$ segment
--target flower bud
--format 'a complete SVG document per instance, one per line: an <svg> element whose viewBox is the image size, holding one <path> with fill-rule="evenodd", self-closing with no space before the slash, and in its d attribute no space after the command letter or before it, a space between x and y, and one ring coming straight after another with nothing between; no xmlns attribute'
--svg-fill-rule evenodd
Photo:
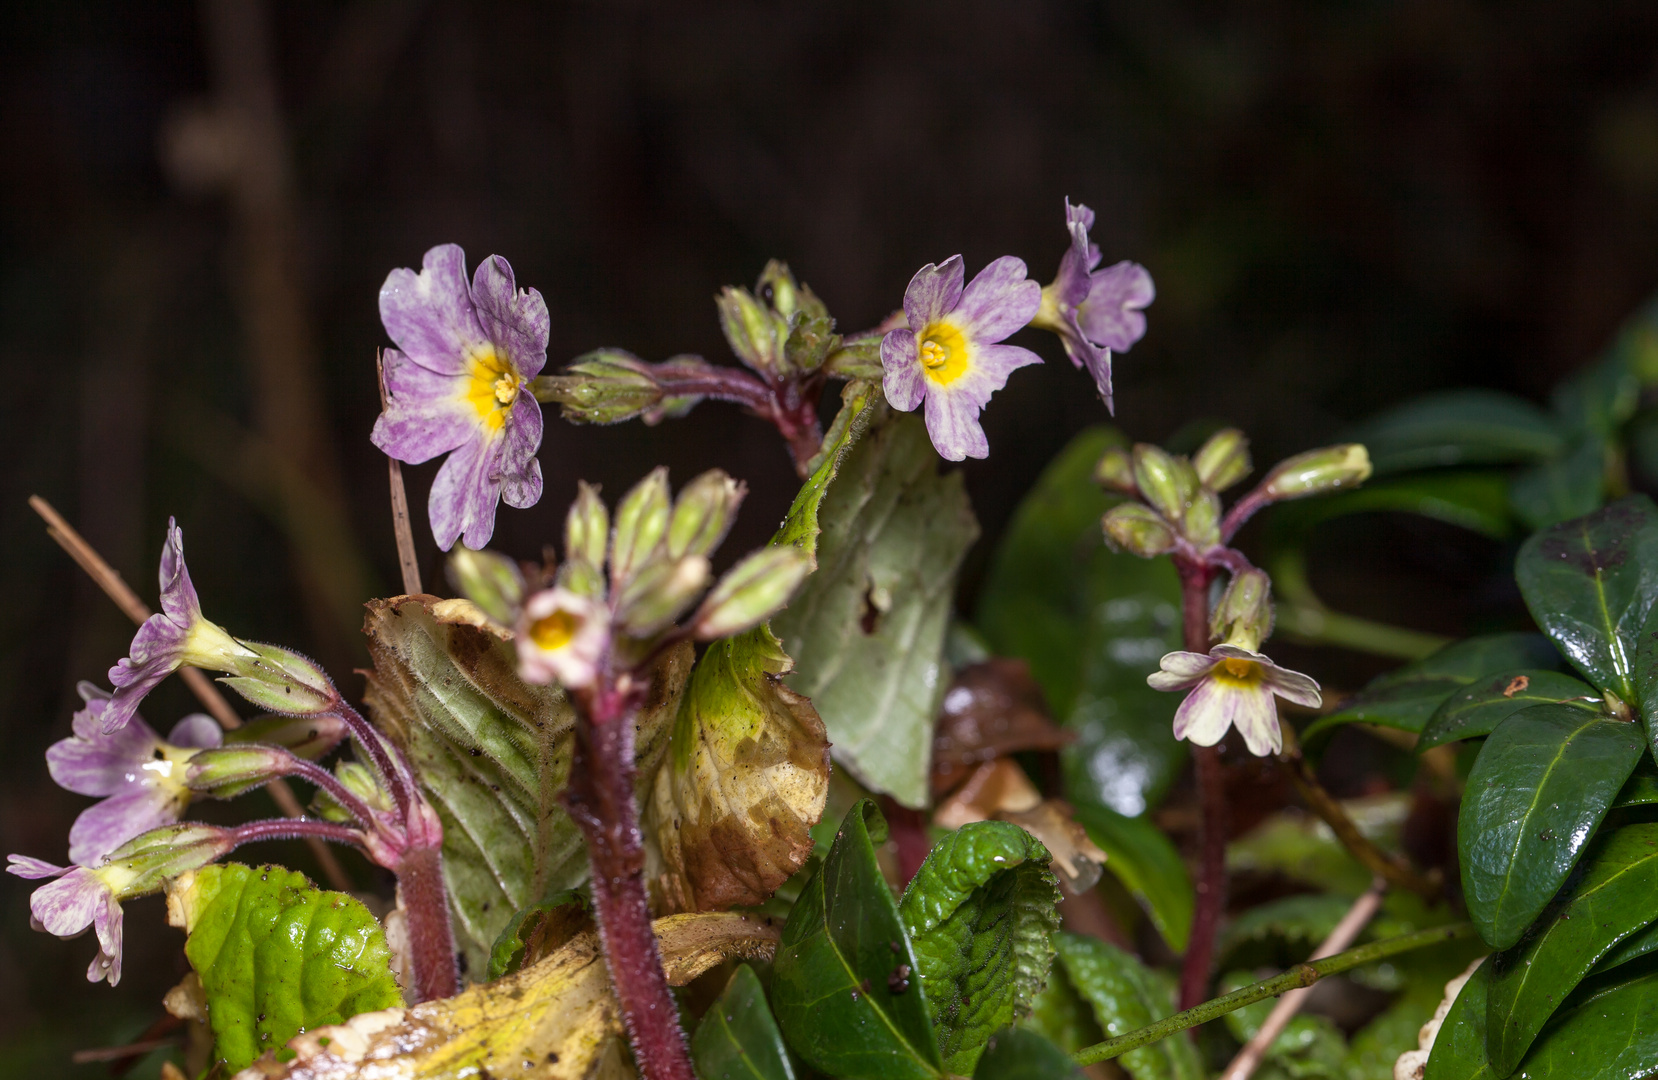
<svg viewBox="0 0 1658 1080"><path fill-rule="evenodd" d="M574 422L608 424L627 420L656 405L664 397L649 365L623 350L601 349L584 355L566 367L563 375L540 377L534 383L538 400L562 404L564 418Z"/></svg>
<svg viewBox="0 0 1658 1080"><path fill-rule="evenodd" d="M1199 487L1189 505L1182 526L1183 535L1201 550L1207 550L1221 543L1220 526L1222 518L1222 508L1219 496L1213 491Z"/></svg>
<svg viewBox="0 0 1658 1080"><path fill-rule="evenodd" d="M1094 476L1095 481L1105 487L1132 496L1139 496L1139 491L1135 479L1133 458L1128 451L1120 447L1110 447L1105 452L1095 469Z"/></svg>
<svg viewBox="0 0 1658 1080"><path fill-rule="evenodd" d="M633 487L623 498L617 508L611 548L611 580L613 587L618 588L657 556L667 530L671 507L666 468L659 466Z"/></svg>
<svg viewBox="0 0 1658 1080"><path fill-rule="evenodd" d="M119 901L157 892L164 881L206 864L234 849L235 841L230 830L200 823L179 823L153 829L141 834L110 853L94 872L107 884Z"/></svg>
<svg viewBox="0 0 1658 1080"><path fill-rule="evenodd" d="M348 734L348 728L342 719L332 713L312 716L263 716L223 734L224 745L255 743L281 747L304 759L315 760L332 751Z"/></svg>
<svg viewBox="0 0 1658 1080"><path fill-rule="evenodd" d="M786 318L781 318L747 290L729 286L722 289L716 298L722 330L733 352L742 363L759 373L769 376L779 373L781 356L781 342L788 332Z"/></svg>
<svg viewBox="0 0 1658 1080"><path fill-rule="evenodd" d="M1338 445L1310 451L1285 459L1276 466L1261 483L1261 493L1270 500L1284 500L1325 493L1356 485L1371 477L1372 467L1365 445L1355 443Z"/></svg>
<svg viewBox="0 0 1658 1080"><path fill-rule="evenodd" d="M823 366L824 370L838 378L880 381L885 373L880 356L880 336L874 336L853 342L843 341L826 356Z"/></svg>
<svg viewBox="0 0 1658 1080"><path fill-rule="evenodd" d="M1106 537L1113 546L1144 558L1151 558L1165 553L1175 546L1176 536L1173 527L1153 510L1139 503L1123 503L1113 508L1104 515L1102 523Z"/></svg>
<svg viewBox="0 0 1658 1080"><path fill-rule="evenodd" d="M192 792L222 799L234 797L294 771L296 759L289 751L277 747L252 744L245 744L201 750L190 757L184 783Z"/></svg>
<svg viewBox="0 0 1658 1080"><path fill-rule="evenodd" d="M691 554L676 560L660 560L649 565L631 579L623 590L617 608L617 621L626 632L637 637L647 637L662 629L682 615L707 588L710 572L709 560L701 554Z"/></svg>
<svg viewBox="0 0 1658 1080"><path fill-rule="evenodd" d="M1136 444L1133 450L1133 471L1135 483L1143 498L1169 522L1177 524L1183 520L1186 508L1187 500L1177 460L1162 449L1149 444Z"/></svg>
<svg viewBox="0 0 1658 1080"><path fill-rule="evenodd" d="M1270 578L1261 570L1250 568L1233 576L1211 616L1211 634L1220 642L1256 652L1261 644L1271 633L1274 621Z"/></svg>
<svg viewBox="0 0 1658 1080"><path fill-rule="evenodd" d="M462 596L471 601L491 619L506 626L514 625L525 591L525 583L522 572L513 559L495 552L474 550L457 543L448 560L447 569L450 583Z"/></svg>
<svg viewBox="0 0 1658 1080"><path fill-rule="evenodd" d="M596 602L603 602L607 597L607 584L602 571L584 560L567 560L559 566L554 585L577 595Z"/></svg>
<svg viewBox="0 0 1658 1080"><path fill-rule="evenodd" d="M233 674L219 680L234 689L248 701L269 712L292 716L303 716L329 712L338 708L339 697L331 681L316 663L296 652L281 647L251 642L241 642L256 658L230 669Z"/></svg>
<svg viewBox="0 0 1658 1080"><path fill-rule="evenodd" d="M746 556L723 577L704 601L695 618L692 629L694 636L701 640L711 640L736 634L758 625L784 606L812 568L810 557L798 548L786 545L765 547Z"/></svg>
<svg viewBox="0 0 1658 1080"><path fill-rule="evenodd" d="M380 783L373 770L360 762L347 760L336 763L334 773L343 786L365 804L371 811L382 814L392 814L396 809L392 796ZM345 824L356 823L356 818L342 807L325 790L319 789L312 803L318 815L329 821Z"/></svg>
<svg viewBox="0 0 1658 1080"><path fill-rule="evenodd" d="M598 488L579 480L577 497L567 514L566 529L566 559L581 560L598 569L604 566L609 539L609 522L608 511L599 495Z"/></svg>
<svg viewBox="0 0 1658 1080"><path fill-rule="evenodd" d="M1203 445L1191 460L1199 480L1206 488L1217 493L1227 489L1248 475L1252 467L1249 454L1247 437L1237 428L1225 428L1213 434Z"/></svg>
<svg viewBox="0 0 1658 1080"><path fill-rule="evenodd" d="M719 469L713 469L700 475L682 489L674 505L667 532L667 554L676 560L688 554L707 556L713 552L724 538L746 493L746 486Z"/></svg>

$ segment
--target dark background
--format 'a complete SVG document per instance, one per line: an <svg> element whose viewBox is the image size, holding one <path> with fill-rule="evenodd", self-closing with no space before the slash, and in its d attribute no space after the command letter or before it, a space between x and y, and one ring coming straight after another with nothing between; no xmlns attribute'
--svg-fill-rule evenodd
<svg viewBox="0 0 1658 1080"><path fill-rule="evenodd" d="M1651 2L1040 3L544 4L439 0L36 2L8 4L0 35L0 387L0 851L61 858L69 821L87 802L50 784L40 752L67 732L75 679L101 680L132 630L50 542L24 502L32 492L51 499L153 604L155 562L169 514L186 528L191 568L210 615L239 634L311 650L354 692L360 599L397 589L383 462L371 446L378 284L438 241L505 256L552 310L551 366L605 344L657 360L685 351L729 363L710 300L720 284L751 282L769 256L786 258L850 331L893 310L916 266L962 252L970 270L1014 252L1045 282L1063 249L1062 196L1093 205L1104 257L1144 262L1159 286L1146 340L1118 361L1118 420L1133 437L1162 440L1191 418L1226 419L1252 432L1259 461L1316 444L1378 408L1430 388L1474 383L1542 399L1557 378L1589 360L1658 281L1658 15ZM0 887L0 1075L64 1075L68 1049L125 1042L159 1014L158 997L184 970L157 900L128 905L127 977L115 991L81 979L93 947L29 932L23 882ZM577 477L603 482L612 497L658 461L679 481L719 464L752 486L733 554L767 537L795 488L781 441L760 422L711 404L662 427L575 428L548 416L542 504L501 514L495 546L525 557L556 537ZM1051 363L1018 373L985 414L993 457L965 468L985 534L963 581L970 595L996 533L1045 461L1102 410L1050 337L1023 334ZM1386 615L1454 632L1460 608L1444 591L1374 588L1376 596L1440 598ZM171 682L146 707L162 731L192 706ZM409 469L418 524L433 467ZM441 565L422 527L427 582Z"/></svg>

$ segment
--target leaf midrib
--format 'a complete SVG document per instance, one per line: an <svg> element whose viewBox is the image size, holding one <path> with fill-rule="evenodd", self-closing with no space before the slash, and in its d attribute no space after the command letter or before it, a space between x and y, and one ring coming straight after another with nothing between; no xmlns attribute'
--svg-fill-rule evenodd
<svg viewBox="0 0 1658 1080"><path fill-rule="evenodd" d="M1515 830L1513 845L1509 853L1508 868L1503 875L1502 884L1493 912L1492 925L1496 926L1507 897L1511 895L1513 879L1520 866L1518 855L1526 833L1526 827L1541 801L1541 794L1551 779L1554 772L1575 740L1600 721L1598 717L1591 717L1562 741L1534 788L1531 803L1519 820L1521 827Z"/></svg>

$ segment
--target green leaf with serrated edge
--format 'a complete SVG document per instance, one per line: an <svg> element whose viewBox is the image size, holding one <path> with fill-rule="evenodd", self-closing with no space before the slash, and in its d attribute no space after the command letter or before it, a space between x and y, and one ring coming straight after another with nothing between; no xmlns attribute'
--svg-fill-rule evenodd
<svg viewBox="0 0 1658 1080"><path fill-rule="evenodd" d="M1051 858L1047 848L1022 828L1004 821L982 821L968 824L936 843L905 891L898 907L916 957L916 975L923 989L945 1066L955 1074L970 1075L988 1037L1028 1012L1047 976L1053 953L1050 938L1059 925L1057 879L1048 866Z"/></svg>
<svg viewBox="0 0 1658 1080"><path fill-rule="evenodd" d="M1558 672L1532 669L1515 669L1487 676L1447 698L1424 725L1415 748L1419 752L1446 743L1488 735L1502 720L1523 709L1542 704L1568 705L1589 714L1599 714L1603 711L1599 691L1578 679Z"/></svg>
<svg viewBox="0 0 1658 1080"><path fill-rule="evenodd" d="M1093 479L1094 469L1107 447L1126 445L1114 429L1095 427L1078 434L1047 467L1014 514L994 554L977 610L976 622L996 654L1026 659L1056 718L1079 739L1062 753L1066 798L1074 805L1099 805L1134 817L1159 804L1179 773L1188 749L1172 737L1172 720L1180 696L1154 691L1144 681L1164 654L1181 648L1178 580L1168 559L1147 560L1108 550L1103 539L1100 516L1121 499L1104 493Z"/></svg>
<svg viewBox="0 0 1658 1080"><path fill-rule="evenodd" d="M1649 755L1641 758L1612 805L1613 809L1650 805L1658 803L1658 766Z"/></svg>
<svg viewBox="0 0 1658 1080"><path fill-rule="evenodd" d="M484 975L493 944L515 912L586 880L588 870L581 835L557 800L566 783L571 760L575 715L562 688L532 686L519 679L510 643L466 622L448 621L441 603L430 598L403 597L371 602L364 628L374 665L364 699L377 726L402 746L444 826L444 870L457 942L472 978ZM689 671L692 648L688 643L668 652L653 672L649 698L636 719L636 750L641 788L646 790L666 753L673 717Z"/></svg>
<svg viewBox="0 0 1658 1080"><path fill-rule="evenodd" d="M888 413L884 404L875 406L869 430L844 458L822 504L817 569L771 625L796 663L787 685L812 701L828 729L835 759L867 785L913 808L927 805L932 725L946 683L942 650L957 569L979 531L959 472L939 473L940 460L920 416Z"/></svg>
<svg viewBox="0 0 1658 1080"><path fill-rule="evenodd" d="M1419 397L1378 416L1349 433L1349 439L1366 445L1378 476L1418 469L1458 465L1542 461L1560 454L1566 441L1556 422L1540 408L1517 397L1485 390L1458 390Z"/></svg>
<svg viewBox="0 0 1658 1080"><path fill-rule="evenodd" d="M1339 725L1357 721L1419 733L1429 718L1453 695L1492 674L1513 669L1547 669L1559 663L1558 653L1543 636L1526 633L1502 633L1471 638L1445 646L1432 655L1378 677L1334 712L1319 718L1302 733L1304 743Z"/></svg>
<svg viewBox="0 0 1658 1080"><path fill-rule="evenodd" d="M675 720L669 763L658 772L644 812L646 830L655 838L663 860L654 888L663 907L674 910L708 910L760 903L801 867L814 848L810 831L823 815L830 774L827 736L814 704L780 681L794 664L767 625L710 644L697 664ZM818 512L847 452L867 427L878 393L869 383L851 382L843 390L843 405L812 464L812 470L771 543L794 545L815 559L820 531Z"/></svg>
<svg viewBox="0 0 1658 1080"><path fill-rule="evenodd" d="M1587 985L1563 1008L1517 1068L1516 1074L1528 1080L1636 1080L1653 1076L1658 1056L1658 968L1645 963L1586 994ZM1455 1074L1443 1073L1447 1080Z"/></svg>
<svg viewBox="0 0 1658 1080"><path fill-rule="evenodd" d="M558 948L576 934L591 926L587 897L574 890L563 890L543 902L517 912L505 926L492 947L485 981L493 981L529 966Z"/></svg>
<svg viewBox="0 0 1658 1080"><path fill-rule="evenodd" d="M1257 1076L1280 1076L1297 1080L1346 1080L1344 1061L1347 1045L1339 1030L1325 1017L1301 1013L1292 1018L1266 1050ZM1225 1015L1224 1025L1240 1043L1246 1043L1257 1034L1278 1002L1270 998L1246 1005ZM1230 993L1257 981L1251 972L1233 972L1221 977L1216 994Z"/></svg>
<svg viewBox="0 0 1658 1080"><path fill-rule="evenodd" d="M794 1080L794 1072L780 1032L768 1006L763 988L752 967L742 963L733 973L722 994L703 1016L691 1041L691 1054L698 1076L705 1080Z"/></svg>
<svg viewBox="0 0 1658 1080"><path fill-rule="evenodd" d="M1510 716L1486 739L1468 779L1458 821L1458 849L1466 902L1472 919L1486 943L1499 950L1513 945L1558 891L1645 748L1636 725L1591 717L1569 706L1541 704Z"/></svg>
<svg viewBox="0 0 1658 1080"><path fill-rule="evenodd" d="M1013 1028L996 1033L989 1042L973 1074L974 1080L1081 1080L1083 1074L1060 1047L1036 1031L1022 1028Z"/></svg>
<svg viewBox="0 0 1658 1080"><path fill-rule="evenodd" d="M1511 1073L1562 1000L1617 942L1658 919L1658 825L1631 825L1598 839L1583 857L1582 867L1520 944L1495 956L1488 987L1487 1054L1499 1073Z"/></svg>
<svg viewBox="0 0 1658 1080"><path fill-rule="evenodd" d="M1108 855L1105 870L1115 876L1146 911L1154 927L1174 952L1184 952L1188 941L1195 903L1195 891L1182 857L1167 836L1147 819L1128 817L1102 806L1079 803L1073 807L1073 818L1085 828L1090 839Z"/></svg>
<svg viewBox="0 0 1658 1080"><path fill-rule="evenodd" d="M1061 932L1054 937L1058 965L1083 999L1091 1006L1095 1019L1107 1038L1114 1038L1170 1016L1175 1012L1170 988L1135 957L1097 939ZM1200 1080L1205 1074L1191 1041L1178 1035L1129 1051L1116 1060L1135 1080Z"/></svg>
<svg viewBox="0 0 1658 1080"><path fill-rule="evenodd" d="M1613 690L1633 706L1638 700L1635 671L1641 632L1658 596L1658 511L1646 496L1629 496L1581 518L1536 533L1523 544L1516 559L1515 576L1533 618L1583 676L1599 688Z"/></svg>
<svg viewBox="0 0 1658 1080"><path fill-rule="evenodd" d="M1604 496L1608 447L1600 436L1586 436L1563 455L1524 470L1514 477L1510 490L1510 497L1517 516L1530 529L1541 529L1585 515L1600 506Z"/></svg>
<svg viewBox="0 0 1658 1080"><path fill-rule="evenodd" d="M941 1077L944 1072L920 979L903 979L902 967L919 968L895 901L880 872L873 845L886 839L886 822L872 802L863 799L846 815L827 858L795 903L781 936L773 966L771 1005L789 1046L815 1068L845 1080L903 1080Z"/></svg>
<svg viewBox="0 0 1658 1080"><path fill-rule="evenodd" d="M361 903L347 894L316 889L302 874L274 866L253 867L227 864L207 866L177 879L169 889L169 909L189 935L184 952L201 981L215 1042L214 1054L229 1073L245 1068L266 1050L280 1048L297 1033L322 1025L339 1023L355 1015L404 1004L390 967L391 955L381 926Z"/></svg>
<svg viewBox="0 0 1658 1080"><path fill-rule="evenodd" d="M1424 1080L1498 1080L1498 1076L1487 1059L1485 1028L1488 983L1492 962L1489 956L1471 975L1458 993L1438 1031L1425 1069Z"/></svg>

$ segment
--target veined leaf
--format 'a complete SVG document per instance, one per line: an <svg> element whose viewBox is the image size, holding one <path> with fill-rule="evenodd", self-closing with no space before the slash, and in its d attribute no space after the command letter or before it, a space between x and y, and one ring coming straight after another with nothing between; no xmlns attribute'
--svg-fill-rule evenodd
<svg viewBox="0 0 1658 1080"><path fill-rule="evenodd" d="M1595 686L1614 691L1632 705L1639 701L1634 666L1642 629L1658 597L1658 511L1646 496L1630 496L1586 516L1536 533L1524 543L1516 559L1516 578L1533 617L1575 667Z"/></svg>
<svg viewBox="0 0 1658 1080"><path fill-rule="evenodd" d="M1492 960L1488 957L1471 975L1458 993L1438 1031L1424 1073L1424 1080L1499 1080L1486 1055L1486 1036L1487 994Z"/></svg>
<svg viewBox="0 0 1658 1080"><path fill-rule="evenodd" d="M1066 1052L1039 1032L1023 1028L1012 1028L995 1034L989 1041L973 1075L974 1080L1080 1080L1083 1074L1071 1061Z"/></svg>
<svg viewBox="0 0 1658 1080"><path fill-rule="evenodd" d="M374 664L365 700L376 724L403 747L444 825L444 869L457 939L473 978L484 975L493 944L514 913L587 879L587 867L581 835L558 801L570 769L575 715L562 688L532 686L519 679L509 643L469 622L451 620L443 603L430 597L402 597L371 602L365 628ZM667 750L672 721L689 671L692 649L688 643L668 652L653 673L650 697L637 716L636 752L642 788L647 788Z"/></svg>
<svg viewBox="0 0 1658 1080"><path fill-rule="evenodd" d="M798 898L784 928L774 964L771 1005L790 1046L814 1068L845 1080L934 1080L944 1074L921 980L913 976L919 967L896 904L880 872L873 844L886 840L886 823L872 802L863 799L847 814L825 861Z"/></svg>
<svg viewBox="0 0 1658 1080"><path fill-rule="evenodd" d="M1104 426L1084 430L1050 463L1017 509L996 550L977 610L977 623L996 653L1027 660L1057 719L1079 739L1062 753L1066 797L1074 806L1097 805L1134 817L1160 803L1184 764L1187 748L1172 737L1172 720L1179 698L1150 688L1145 681L1165 653L1181 648L1178 580L1168 559L1146 560L1106 548L1099 520L1118 499L1103 492L1093 478L1093 470L1107 447L1124 445L1122 435Z"/></svg>
<svg viewBox="0 0 1658 1080"><path fill-rule="evenodd" d="M1377 677L1337 711L1319 718L1301 734L1305 742L1336 726L1355 721L1420 733L1428 719L1452 696L1496 673L1513 669L1546 669L1558 664L1558 654L1542 636L1526 633L1504 633L1474 637L1448 645L1428 657Z"/></svg>
<svg viewBox="0 0 1658 1080"><path fill-rule="evenodd" d="M1049 940L1059 924L1057 879L1048 866L1051 857L1046 847L1023 829L1007 822L983 821L968 824L936 844L904 893L899 909L916 957L916 974L923 989L944 1064L953 1073L969 1076L992 1034L1029 1012L1046 978L1054 954Z"/></svg>
<svg viewBox="0 0 1658 1080"><path fill-rule="evenodd" d="M764 990L752 967L744 963L736 969L721 996L705 1013L691 1041L692 1057L698 1073L705 1080L794 1080L794 1074L785 1045L766 1001Z"/></svg>
<svg viewBox="0 0 1658 1080"><path fill-rule="evenodd" d="M1083 826L1091 840L1108 855L1105 870L1114 875L1144 908L1154 926L1172 950L1183 953L1187 945L1195 903L1195 891L1181 856L1170 840L1147 819L1127 817L1102 806L1079 804L1073 810L1074 819Z"/></svg>
<svg viewBox="0 0 1658 1080"><path fill-rule="evenodd" d="M297 1057L272 1080L451 1080L463 1077L535 1077L550 1080L627 1080L635 1075L626 1055L623 1025L596 930L575 935L550 956L496 982L472 986L455 997L357 1017L352 1023L311 1030L289 1042ZM728 958L760 958L771 954L777 931L761 921L730 913L672 915L653 923L669 984L683 985Z"/></svg>
<svg viewBox="0 0 1658 1080"><path fill-rule="evenodd" d="M1658 969L1645 964L1627 980L1616 980L1569 1003L1520 1064L1519 1071L1528 1080L1635 1080L1652 1076L1658 1057Z"/></svg>
<svg viewBox="0 0 1658 1080"><path fill-rule="evenodd" d="M206 866L176 878L168 890L169 918L189 935L184 952L201 981L215 1042L214 1055L230 1071L242 1070L268 1049L279 1048L299 1032L402 1004L402 997L390 969L391 956L381 926L360 902L345 893L319 891L301 874L273 866L254 868L236 864Z"/></svg>
<svg viewBox="0 0 1658 1080"><path fill-rule="evenodd" d="M1483 390L1459 390L1423 396L1385 412L1351 433L1351 440L1366 444L1377 476L1411 470L1465 464L1484 464L1540 461L1556 456L1563 450L1565 439L1556 422L1537 406L1514 396Z"/></svg>
<svg viewBox="0 0 1658 1080"><path fill-rule="evenodd" d="M817 569L771 625L798 666L787 679L791 689L810 698L828 729L835 759L867 785L917 809L927 804L933 722L947 681L941 654L957 569L979 531L959 473L939 474L939 460L919 416L888 413L880 404L863 439L846 455L822 503Z"/></svg>
<svg viewBox="0 0 1658 1080"><path fill-rule="evenodd" d="M1602 714L1602 698L1594 688L1574 677L1553 671L1529 669L1515 669L1482 678L1449 698L1438 708L1423 727L1415 749L1419 752L1446 743L1488 735L1507 717L1526 708L1542 704L1566 705L1594 715Z"/></svg>
<svg viewBox="0 0 1658 1080"><path fill-rule="evenodd" d="M1600 719L1564 705L1540 705L1509 716L1487 739L1471 772L1459 814L1458 847L1468 910L1483 939L1495 949L1510 948L1556 894L1645 748L1635 724Z"/></svg>
<svg viewBox="0 0 1658 1080"><path fill-rule="evenodd" d="M1091 1006L1095 1018L1106 1037L1116 1037L1174 1014L1171 987L1134 957L1098 939L1060 932L1054 938L1059 968L1084 1001ZM1205 1074L1193 1043L1178 1035L1127 1052L1116 1061L1136 1080L1202 1080Z"/></svg>
<svg viewBox="0 0 1658 1080"><path fill-rule="evenodd" d="M1614 945L1658 918L1658 824L1628 826L1598 840L1584 857L1584 872L1567 886L1550 910L1520 945L1495 956L1488 985L1487 1054L1500 1075L1512 1072L1563 999Z"/></svg>

